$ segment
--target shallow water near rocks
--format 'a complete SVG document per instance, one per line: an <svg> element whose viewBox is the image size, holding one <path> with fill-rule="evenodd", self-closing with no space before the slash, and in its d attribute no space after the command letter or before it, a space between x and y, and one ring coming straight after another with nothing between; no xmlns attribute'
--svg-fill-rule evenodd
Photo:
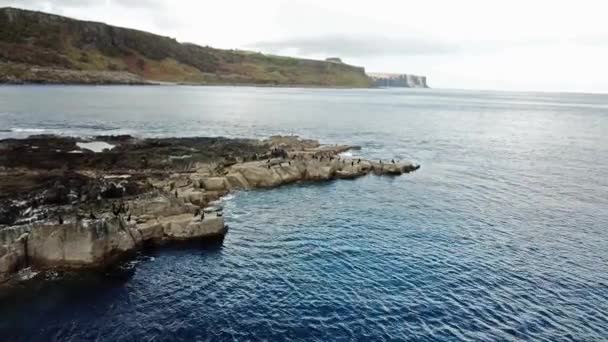
<svg viewBox="0 0 608 342"><path fill-rule="evenodd" d="M608 95L412 90L339 90L201 87L0 87L0 137L18 137L41 132L72 135L131 134L142 136L179 136L212 135L263 137L273 134L295 134L329 143L349 143L363 146L352 154L375 159L407 159L422 164L421 170L399 177L370 177L318 184L297 184L272 190L239 192L223 203L230 230L222 245L180 248L172 247L143 252L135 261L134 271L123 277L105 276L76 280L62 279L33 284L0 300L0 332L3 340L271 340L302 339L323 341L334 340L605 340L608 335L608 152Z"/></svg>

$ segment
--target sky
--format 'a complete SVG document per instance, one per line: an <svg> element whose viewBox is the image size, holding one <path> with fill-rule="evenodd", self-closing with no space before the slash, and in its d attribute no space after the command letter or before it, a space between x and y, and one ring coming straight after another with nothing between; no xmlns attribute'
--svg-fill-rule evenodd
<svg viewBox="0 0 608 342"><path fill-rule="evenodd" d="M372 1L342 0L227 0L215 1L193 0L0 0L0 5L39 10L86 20L99 21L114 25L134 28L172 37L180 41L221 48L253 50L268 53L320 59L339 56L346 63L365 67L368 72L408 73L427 76L429 85L434 88L592 92L608 92L608 23L606 19L608 1L604 0L443 0L376 0Z"/></svg>

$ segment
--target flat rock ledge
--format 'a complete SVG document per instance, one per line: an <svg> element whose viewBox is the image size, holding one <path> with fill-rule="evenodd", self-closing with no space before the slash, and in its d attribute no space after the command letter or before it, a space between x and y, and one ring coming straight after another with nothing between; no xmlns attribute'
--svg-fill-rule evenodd
<svg viewBox="0 0 608 342"><path fill-rule="evenodd" d="M374 161L344 157L340 154L357 147L346 145L320 145L312 141L276 137L268 144L269 149L266 154L248 158L231 158L229 162L194 164L194 168L185 172L177 172L161 177L151 177L146 180L147 191L139 196L120 201L120 208L98 214L66 216L60 220L42 219L0 228L0 283L9 284L24 267L38 270L95 268L111 265L124 256L148 244L161 244L172 241L223 239L227 231L221 208L211 207L218 199L232 191L260 188L270 188L301 181L327 181L337 179L354 179L368 174L397 176L417 170L419 166L410 162Z"/></svg>

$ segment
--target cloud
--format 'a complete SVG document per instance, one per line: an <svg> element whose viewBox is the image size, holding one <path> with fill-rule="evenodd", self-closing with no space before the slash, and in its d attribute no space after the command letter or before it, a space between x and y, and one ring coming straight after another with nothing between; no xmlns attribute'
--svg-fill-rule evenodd
<svg viewBox="0 0 608 342"><path fill-rule="evenodd" d="M400 38L376 35L357 35L335 34L326 36L291 38L257 42L245 45L246 47L272 53L279 53L283 51L292 51L299 55L315 55L361 57L386 56L402 55L406 56L433 55L442 55L457 52L460 47L448 43L412 37L404 37Z"/></svg>

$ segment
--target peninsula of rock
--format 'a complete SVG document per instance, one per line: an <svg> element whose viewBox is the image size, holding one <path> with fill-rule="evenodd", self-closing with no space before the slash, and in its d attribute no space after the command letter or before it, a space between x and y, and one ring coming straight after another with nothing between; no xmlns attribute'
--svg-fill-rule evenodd
<svg viewBox="0 0 608 342"><path fill-rule="evenodd" d="M0 283L8 284L19 280L22 270L68 270L106 267L146 245L156 245L174 241L205 240L222 240L227 231L222 210L216 201L231 191L275 187L294 182L357 178L372 173L379 175L400 175L418 169L418 165L397 160L375 161L346 157L341 153L358 148L350 145L323 145L314 140L305 140L294 137L275 136L265 140L214 138L186 138L140 139L129 136L101 136L89 141L78 138L41 135L23 139L0 140L0 263Z"/></svg>

